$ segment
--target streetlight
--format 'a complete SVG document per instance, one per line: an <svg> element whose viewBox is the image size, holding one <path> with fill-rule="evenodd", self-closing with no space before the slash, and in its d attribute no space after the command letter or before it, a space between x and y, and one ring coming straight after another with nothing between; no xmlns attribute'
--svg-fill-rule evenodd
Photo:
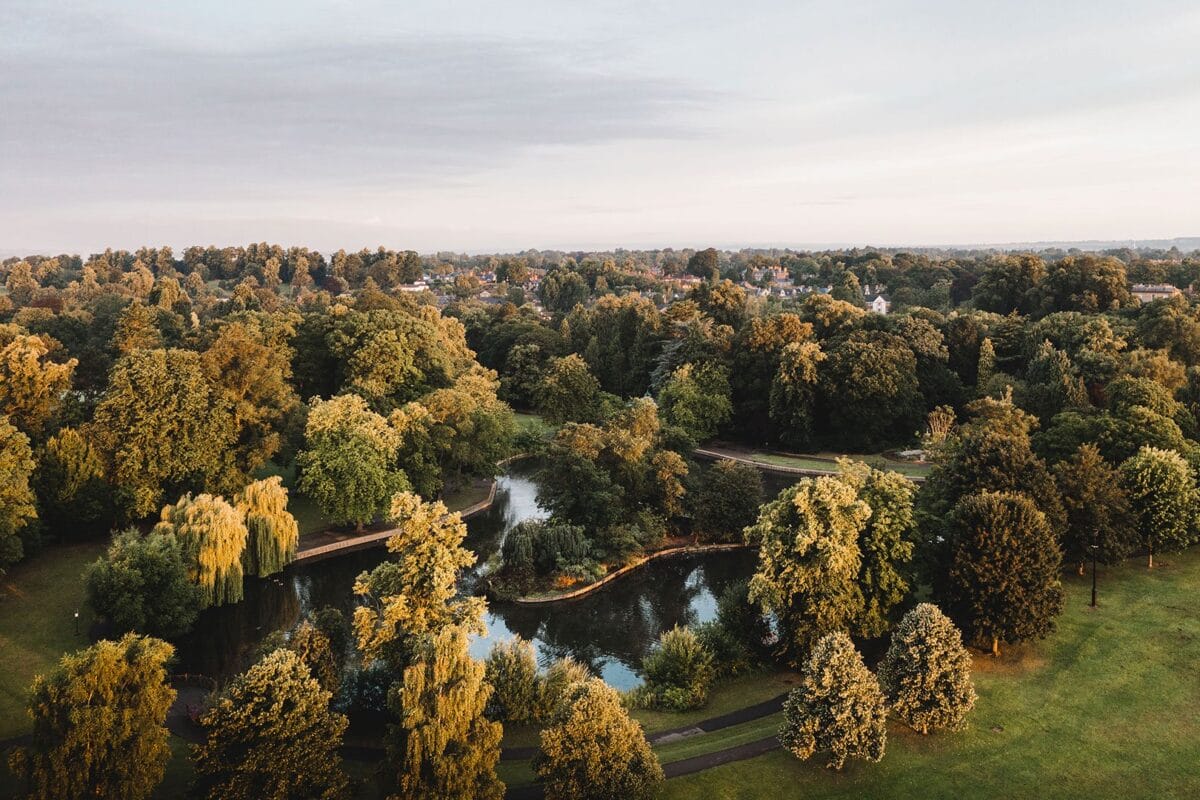
<svg viewBox="0 0 1200 800"><path fill-rule="evenodd" d="M1091 607L1095 608L1097 605L1097 565L1098 543L1098 531L1090 547L1092 555L1092 584Z"/></svg>
<svg viewBox="0 0 1200 800"><path fill-rule="evenodd" d="M78 635L79 633L79 620L80 614L78 610L74 611L74 624L75 634Z"/></svg>

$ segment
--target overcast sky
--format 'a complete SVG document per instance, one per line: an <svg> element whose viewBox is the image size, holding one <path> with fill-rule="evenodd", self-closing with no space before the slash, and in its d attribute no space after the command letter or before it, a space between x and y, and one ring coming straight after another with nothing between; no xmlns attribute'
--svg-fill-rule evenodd
<svg viewBox="0 0 1200 800"><path fill-rule="evenodd" d="M383 245L424 251L715 245L940 244L1076 239L1161 238L1200 234L1200 9L1196 1L910 0L807 2L617 1L294 0L133 2L126 0L0 1L0 251L80 251L151 244L237 244L260 240L330 249Z"/></svg>

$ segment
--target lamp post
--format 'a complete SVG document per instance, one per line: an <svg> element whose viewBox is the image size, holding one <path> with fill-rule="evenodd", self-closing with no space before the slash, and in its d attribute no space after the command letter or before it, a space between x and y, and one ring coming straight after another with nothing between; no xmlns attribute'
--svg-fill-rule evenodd
<svg viewBox="0 0 1200 800"><path fill-rule="evenodd" d="M1092 557L1092 582L1091 607L1095 608L1097 605L1097 564L1098 542L1095 538L1090 546Z"/></svg>
<svg viewBox="0 0 1200 800"><path fill-rule="evenodd" d="M74 630L76 635L80 634L79 633L79 620L80 614L77 609L74 613Z"/></svg>

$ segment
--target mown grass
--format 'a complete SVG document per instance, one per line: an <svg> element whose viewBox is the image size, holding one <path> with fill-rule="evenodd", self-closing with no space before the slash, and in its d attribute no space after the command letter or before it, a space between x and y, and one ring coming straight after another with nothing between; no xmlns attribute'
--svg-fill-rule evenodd
<svg viewBox="0 0 1200 800"><path fill-rule="evenodd" d="M51 671L65 653L84 647L89 643L86 634L92 622L92 613L86 602L81 576L86 566L100 556L107 547L104 541L53 547L34 554L26 561L9 568L8 573L0 579L0 740L28 732L31 726L25 708L29 689L35 675ZM81 615L77 625L73 615L76 611Z"/></svg>
<svg viewBox="0 0 1200 800"><path fill-rule="evenodd" d="M1150 571L1136 560L1101 575L1100 609L1089 609L1090 579L1070 578L1067 582L1067 605L1057 632L1045 642L1012 650L998 661L982 655L976 658L977 707L965 732L922 737L895 723L891 727L887 753L880 764L850 763L840 774L824 769L819 759L804 763L781 751L669 781L663 796L669 800L700 797L710 800L765 798L1038 798L1193 798L1200 795L1200 572L1200 551L1194 550Z"/></svg>

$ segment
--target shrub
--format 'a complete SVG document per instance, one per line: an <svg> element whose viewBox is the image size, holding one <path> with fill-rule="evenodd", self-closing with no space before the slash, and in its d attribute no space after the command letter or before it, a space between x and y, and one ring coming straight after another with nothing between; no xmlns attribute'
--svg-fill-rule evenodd
<svg viewBox="0 0 1200 800"><path fill-rule="evenodd" d="M539 689L539 679L533 645L517 636L510 640L494 644L485 662L485 679L494 688L487 707L489 717L507 723L525 724L531 721L536 714Z"/></svg>
<svg viewBox="0 0 1200 800"><path fill-rule="evenodd" d="M714 676L713 655L690 629L677 626L661 635L656 645L643 660L643 671L645 675L645 688L636 695L637 701L650 705L678 710L689 710L702 707L707 703L709 690Z"/></svg>
<svg viewBox="0 0 1200 800"><path fill-rule="evenodd" d="M829 753L828 767L840 770L848 757L877 762L883 757L886 743L886 705L878 683L863 663L849 636L844 633L831 633L818 640L803 670L802 684L788 695L784 708L784 722L778 735L782 746L801 760L806 760L818 751Z"/></svg>
<svg viewBox="0 0 1200 800"><path fill-rule="evenodd" d="M964 726L965 717L973 707L976 697L970 674L972 660L962 643L961 633L935 605L922 603L906 614L892 633L890 646L879 668L879 680L893 711L908 725L923 734L936 729L958 730Z"/></svg>

